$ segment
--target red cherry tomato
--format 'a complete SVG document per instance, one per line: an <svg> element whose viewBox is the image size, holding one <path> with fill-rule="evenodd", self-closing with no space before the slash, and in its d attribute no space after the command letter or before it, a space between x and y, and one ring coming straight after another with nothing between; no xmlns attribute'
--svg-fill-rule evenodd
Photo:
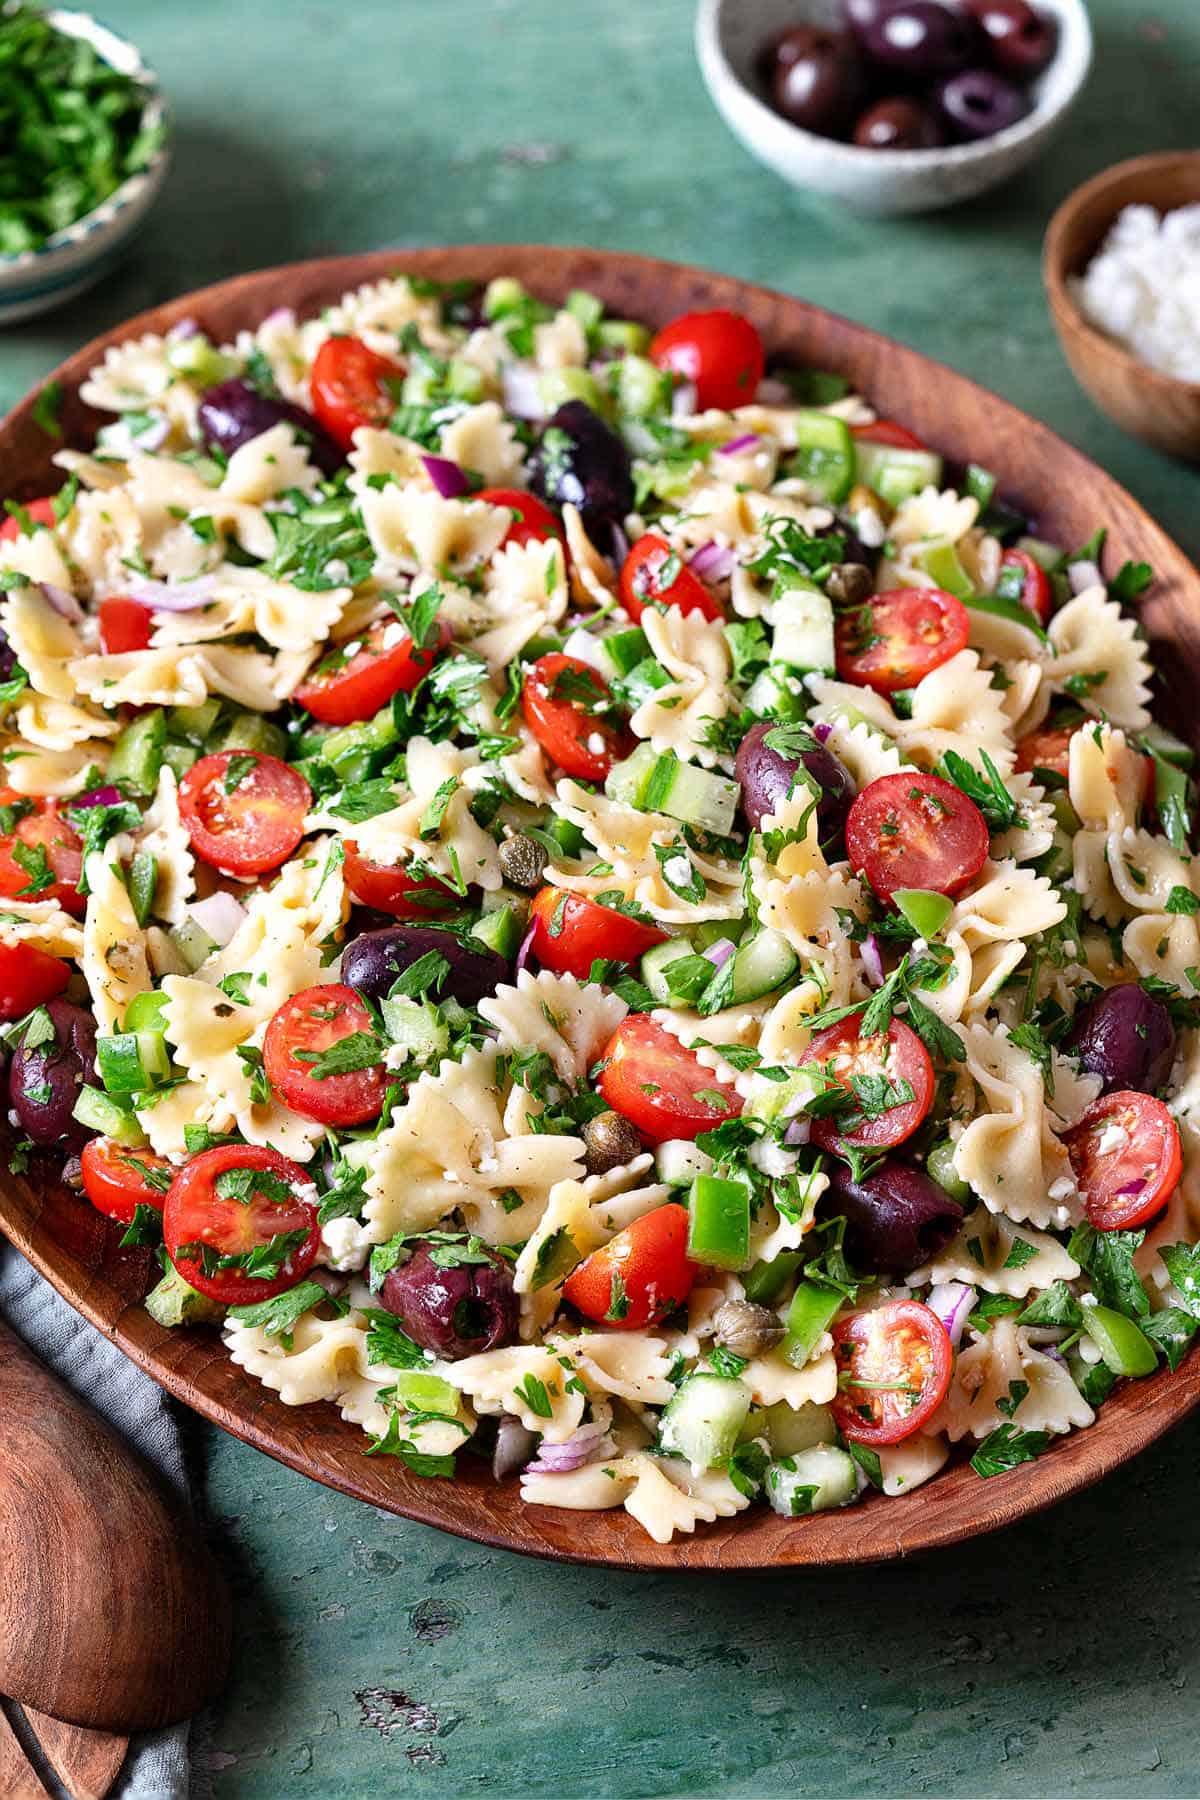
<svg viewBox="0 0 1200 1800"><path fill-rule="evenodd" d="M308 1172L273 1149L232 1143L207 1150L192 1158L175 1177L164 1204L164 1242L172 1262L187 1282L205 1296L231 1306L267 1300L295 1286L311 1268L321 1245L315 1191Z"/></svg>
<svg viewBox="0 0 1200 1800"><path fill-rule="evenodd" d="M547 755L570 777L602 783L615 762L628 752L629 738L624 726L613 716L613 700L606 681L591 666L580 659L555 652L539 658L527 671L522 693L522 709L525 721Z"/></svg>
<svg viewBox="0 0 1200 1800"><path fill-rule="evenodd" d="M657 367L667 369L696 387L698 408L729 410L751 403L765 372L765 354L759 334L750 321L737 312L720 309L680 315L655 335L648 354Z"/></svg>
<svg viewBox="0 0 1200 1800"><path fill-rule="evenodd" d="M1022 579L1019 602L1032 612L1043 626L1049 622L1053 608L1053 589L1048 575L1031 555L1016 548L1006 550L1001 560L1001 569L1019 571Z"/></svg>
<svg viewBox="0 0 1200 1800"><path fill-rule="evenodd" d="M152 629L151 609L128 597L112 596L102 601L99 610L99 628L102 651L109 656L142 650L149 647Z"/></svg>
<svg viewBox="0 0 1200 1800"><path fill-rule="evenodd" d="M161 1184L156 1186L148 1177L168 1170L171 1166L166 1159L144 1149L131 1149L108 1137L95 1137L86 1142L81 1153L82 1180L87 1196L97 1211L123 1224L131 1224L138 1206L151 1206L161 1213L166 1191Z"/></svg>
<svg viewBox="0 0 1200 1800"><path fill-rule="evenodd" d="M953 896L975 878L989 855L988 828L978 807L954 785L934 775L912 770L881 777L864 788L851 805L845 829L847 855L856 872L865 876L878 896L887 902L897 889L922 888Z"/></svg>
<svg viewBox="0 0 1200 1800"><path fill-rule="evenodd" d="M880 419L871 424L851 427L854 439L900 449L922 452L928 448L923 441L904 426L891 419Z"/></svg>
<svg viewBox="0 0 1200 1800"><path fill-rule="evenodd" d="M352 449L354 432L361 427L386 427L398 403L398 395L389 384L403 380L405 367L380 354L354 336L328 337L315 355L310 378L312 410L327 433L344 451Z"/></svg>
<svg viewBox="0 0 1200 1800"><path fill-rule="evenodd" d="M860 1037L861 1013L848 1017L816 1033L808 1047L807 1060L817 1063L855 1098L855 1107L836 1116L813 1119L810 1139L827 1151L849 1148L878 1150L895 1147L913 1134L927 1115L934 1100L935 1078L929 1053L916 1033L904 1022L893 1017L885 1033L866 1038ZM879 1077L889 1084L890 1092L879 1093ZM899 1103L880 1105L893 1098ZM911 1091L909 1099L898 1098Z"/></svg>
<svg viewBox="0 0 1200 1800"><path fill-rule="evenodd" d="M647 605L677 606L685 613L697 612L710 620L720 620L724 616L716 596L661 536L647 532L633 545L622 567L620 581L622 604L632 621L639 622Z"/></svg>
<svg viewBox="0 0 1200 1800"><path fill-rule="evenodd" d="M1138 1091L1119 1091L1100 1097L1063 1136L1090 1224L1098 1230L1130 1229L1146 1224L1160 1211L1178 1184L1182 1173L1182 1150L1178 1126L1165 1105L1155 1097Z"/></svg>
<svg viewBox="0 0 1200 1800"><path fill-rule="evenodd" d="M460 903L458 897L436 879L413 879L403 869L374 862L362 855L355 843L345 842L344 880L354 897L365 906L408 920L436 919L445 912L455 910Z"/></svg>
<svg viewBox="0 0 1200 1800"><path fill-rule="evenodd" d="M418 685L451 638L450 625L439 620L434 639L419 650L398 620L380 622L370 628L351 655L340 649L325 657L295 691L294 699L322 723L339 726L369 719L398 692L410 692Z"/></svg>
<svg viewBox="0 0 1200 1800"><path fill-rule="evenodd" d="M886 694L912 687L967 646L970 620L965 606L953 596L936 589L900 589L880 593L862 604L838 613L835 625L837 672L843 680Z"/></svg>
<svg viewBox="0 0 1200 1800"><path fill-rule="evenodd" d="M905 1298L837 1320L832 1329L835 1357L839 1372L839 1390L831 1405L837 1425L846 1439L869 1446L891 1446L918 1431L938 1408L947 1391L953 1367L953 1348L944 1324L926 1305Z"/></svg>
<svg viewBox="0 0 1200 1800"><path fill-rule="evenodd" d="M515 516L502 541L502 547L514 545L522 546L531 542L544 542L553 539L564 542L564 534L560 521L550 508L534 495L524 490L500 487L483 489L472 496L475 500L509 508Z"/></svg>
<svg viewBox="0 0 1200 1800"><path fill-rule="evenodd" d="M87 900L77 892L82 869L82 845L80 837L59 815L53 799L29 799L7 788L0 791L0 804L8 811L12 829L0 837L0 898L52 900L76 917L83 917Z"/></svg>
<svg viewBox="0 0 1200 1800"><path fill-rule="evenodd" d="M237 876L259 875L278 867L291 855L303 837L304 820L312 801L311 789L298 773L276 757L259 752L225 751L203 757L185 773L180 786L180 813L195 852L210 865Z"/></svg>
<svg viewBox="0 0 1200 1800"><path fill-rule="evenodd" d="M624 963L634 961L655 944L663 941L667 934L654 926L597 903L584 896L549 886L538 891L531 906L532 952L544 969L585 979L596 959L611 959Z"/></svg>
<svg viewBox="0 0 1200 1800"><path fill-rule="evenodd" d="M353 988L335 983L310 987L287 1000L275 1013L267 1028L263 1043L264 1067L271 1086L289 1109L317 1122L340 1127L362 1124L380 1114L386 1082L383 1060L343 1073L322 1074L319 1057L355 1034L374 1034L370 1012Z"/></svg>
<svg viewBox="0 0 1200 1800"><path fill-rule="evenodd" d="M598 1087L609 1107L627 1117L651 1143L677 1138L691 1139L741 1113L743 1103L736 1090L721 1081L684 1045L648 1014L631 1014L622 1022L604 1052Z"/></svg>
<svg viewBox="0 0 1200 1800"><path fill-rule="evenodd" d="M1015 767L1017 771L1032 773L1035 769L1044 768L1066 780L1069 774L1069 746L1076 727L1043 727L1026 735L1017 744Z"/></svg>
<svg viewBox="0 0 1200 1800"><path fill-rule="evenodd" d="M23 1017L34 1008L61 993L67 985L71 971L67 963L31 944L19 941L11 943L0 943L0 1022L10 1022Z"/></svg>
<svg viewBox="0 0 1200 1800"><path fill-rule="evenodd" d="M56 524L51 497L39 497L21 504L23 509L34 522L51 528ZM8 514L0 525L0 541L15 541L22 535L20 522L14 517Z"/></svg>
<svg viewBox="0 0 1200 1800"><path fill-rule="evenodd" d="M685 1206L672 1202L643 1215L588 1257L567 1278L562 1289L566 1300L591 1321L623 1330L643 1329L659 1323L687 1299L698 1271L686 1256L689 1216Z"/></svg>

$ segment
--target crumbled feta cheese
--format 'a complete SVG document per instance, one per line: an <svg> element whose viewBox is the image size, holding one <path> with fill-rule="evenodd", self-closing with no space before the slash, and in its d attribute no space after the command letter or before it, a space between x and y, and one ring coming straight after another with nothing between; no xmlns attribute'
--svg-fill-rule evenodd
<svg viewBox="0 0 1200 1800"><path fill-rule="evenodd" d="M397 619L386 626L381 639L381 649L386 650L391 650L403 642L409 637L409 633L403 623Z"/></svg>
<svg viewBox="0 0 1200 1800"><path fill-rule="evenodd" d="M1099 1155L1105 1156L1115 1151L1123 1150L1129 1143L1129 1134L1119 1123L1109 1122L1103 1129L1096 1143L1096 1150Z"/></svg>
<svg viewBox="0 0 1200 1800"><path fill-rule="evenodd" d="M787 1149L770 1138L761 1138L751 1145L748 1154L750 1163L768 1178L777 1179L785 1177L794 1171L799 1161L799 1152Z"/></svg>
<svg viewBox="0 0 1200 1800"><path fill-rule="evenodd" d="M1068 284L1086 319L1130 350L1146 364L1185 381L1200 382L1200 204L1181 207L1162 215L1150 205L1126 206L1082 276Z"/></svg>
<svg viewBox="0 0 1200 1800"><path fill-rule="evenodd" d="M852 516L853 529L863 545L869 549L876 549L882 546L886 538L886 527L881 517L873 508L861 507Z"/></svg>
<svg viewBox="0 0 1200 1800"><path fill-rule="evenodd" d="M663 875L667 883L676 887L687 886L691 883L693 876L693 867L689 858L683 855L679 855L667 859L663 865Z"/></svg>
<svg viewBox="0 0 1200 1800"><path fill-rule="evenodd" d="M328 1267L339 1272L355 1272L362 1269L368 1261L372 1245L369 1229L354 1218L344 1217L330 1221L321 1228L321 1238L325 1253L323 1260Z"/></svg>

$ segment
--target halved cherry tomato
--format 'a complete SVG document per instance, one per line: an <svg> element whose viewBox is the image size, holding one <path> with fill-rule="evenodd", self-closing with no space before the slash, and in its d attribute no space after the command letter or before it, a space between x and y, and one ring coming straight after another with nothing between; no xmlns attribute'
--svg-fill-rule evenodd
<svg viewBox="0 0 1200 1800"><path fill-rule="evenodd" d="M23 509L34 522L52 528L55 523L52 497L38 497L21 504ZM7 515L0 525L0 541L15 541L22 535L20 521L11 515Z"/></svg>
<svg viewBox="0 0 1200 1800"><path fill-rule="evenodd" d="M378 1047L371 1016L356 990L341 984L324 984L306 989L285 1001L269 1022L262 1045L266 1078L285 1105L302 1116L329 1125L344 1127L361 1124L380 1114L387 1080L380 1047L376 1061L339 1073L322 1074L321 1057L339 1044L359 1034L368 1034L366 1054Z"/></svg>
<svg viewBox="0 0 1200 1800"><path fill-rule="evenodd" d="M123 596L112 596L102 601L99 610L99 631L102 650L108 656L143 650L149 646L152 629L151 609L131 598Z"/></svg>
<svg viewBox="0 0 1200 1800"><path fill-rule="evenodd" d="M435 878L412 878L403 869L375 862L363 856L354 842L345 842L344 880L351 893L365 906L408 920L433 919L460 906L459 898Z"/></svg>
<svg viewBox="0 0 1200 1800"><path fill-rule="evenodd" d="M881 777L864 788L851 805L845 828L847 855L856 872L865 876L878 896L887 902L897 889L922 888L952 896L977 876L989 853L989 831L978 806L950 782L915 769Z"/></svg>
<svg viewBox="0 0 1200 1800"><path fill-rule="evenodd" d="M1098 1230L1132 1229L1148 1223L1165 1204L1180 1181L1182 1170L1182 1150L1178 1126L1163 1102L1150 1095L1133 1090L1113 1092L1098 1099L1063 1136L1090 1224Z"/></svg>
<svg viewBox="0 0 1200 1800"><path fill-rule="evenodd" d="M717 598L665 539L655 533L647 533L635 542L624 562L620 577L621 602L632 621L639 622L647 605L676 606L684 613L698 613L710 620L720 620L724 616Z"/></svg>
<svg viewBox="0 0 1200 1800"><path fill-rule="evenodd" d="M260 875L281 865L300 843L312 796L308 783L296 771L274 756L253 751L225 751L202 757L184 775L179 790L180 812L195 852L210 865L237 876Z"/></svg>
<svg viewBox="0 0 1200 1800"><path fill-rule="evenodd" d="M538 891L531 905L532 953L544 968L559 974L572 974L581 979L588 977L593 961L602 958L631 963L655 944L663 941L667 934L658 928L581 896L549 885Z"/></svg>
<svg viewBox="0 0 1200 1800"><path fill-rule="evenodd" d="M585 1259L567 1278L563 1287L564 1298L589 1320L623 1330L642 1329L659 1323L687 1299L699 1271L686 1255L689 1217L686 1207L672 1201L642 1216Z"/></svg>
<svg viewBox="0 0 1200 1800"><path fill-rule="evenodd" d="M892 589L839 613L835 622L837 672L841 679L886 694L911 687L968 646L969 616L961 601L940 589Z"/></svg>
<svg viewBox="0 0 1200 1800"><path fill-rule="evenodd" d="M1053 587L1046 572L1030 554L1011 547L1002 556L1000 569L1019 571L1022 577L1021 589L1015 598L1035 615L1043 626L1049 622L1053 608Z"/></svg>
<svg viewBox="0 0 1200 1800"><path fill-rule="evenodd" d="M1028 734L1019 740L1016 749L1015 770L1032 773L1039 768L1048 770L1066 780L1069 774L1069 745L1077 726L1054 727L1045 726Z"/></svg>
<svg viewBox="0 0 1200 1800"><path fill-rule="evenodd" d="M554 538L563 543L564 535L561 522L551 509L536 496L524 490L498 487L482 489L471 497L476 500L509 508L514 517L502 541L502 547L510 545L522 546L531 542L544 542Z"/></svg>
<svg viewBox="0 0 1200 1800"><path fill-rule="evenodd" d="M604 1051L598 1088L610 1107L632 1122L652 1144L675 1138L692 1138L741 1113L743 1101L734 1088L720 1081L694 1054L649 1014L631 1014L623 1021Z"/></svg>
<svg viewBox="0 0 1200 1800"><path fill-rule="evenodd" d="M154 1185L148 1177L168 1170L172 1167L166 1159L144 1149L130 1149L107 1136L89 1139L81 1151L82 1180L87 1196L96 1210L123 1224L132 1223L138 1205L153 1207L161 1213L167 1191L163 1185Z"/></svg>
<svg viewBox="0 0 1200 1800"><path fill-rule="evenodd" d="M389 384L403 380L406 368L373 350L361 340L351 335L326 338L314 358L310 379L312 411L326 431L344 451L352 449L354 432L361 427L386 427L398 403L398 395Z"/></svg>
<svg viewBox="0 0 1200 1800"><path fill-rule="evenodd" d="M862 1013L850 1016L816 1033L808 1048L806 1060L817 1063L855 1099L854 1108L838 1115L813 1119L810 1139L827 1151L845 1148L880 1150L898 1145L917 1130L932 1106L936 1086L932 1063L924 1043L906 1023L893 1017L884 1033L865 1038L860 1035ZM882 1092L880 1078L888 1085Z"/></svg>
<svg viewBox="0 0 1200 1800"><path fill-rule="evenodd" d="M74 916L83 917L87 900L77 892L82 869L82 839L59 814L54 799L30 799L11 789L0 790L0 804L8 811L13 828L0 837L0 897L55 901Z"/></svg>
<svg viewBox="0 0 1200 1800"><path fill-rule="evenodd" d="M381 621L369 629L348 657L344 648L329 653L296 689L294 699L322 723L339 726L370 718L398 692L411 692L420 682L451 638L450 624L438 620L430 643L415 649L413 640L399 620Z"/></svg>
<svg viewBox="0 0 1200 1800"><path fill-rule="evenodd" d="M698 408L729 410L752 403L765 370L765 353L758 331L742 314L718 308L679 316L656 334L650 346L649 357L659 369L668 369L696 387Z"/></svg>
<svg viewBox="0 0 1200 1800"><path fill-rule="evenodd" d="M869 1446L887 1446L903 1440L921 1428L941 1404L950 1382L954 1353L945 1325L926 1305L904 1298L841 1319L831 1327L840 1385L831 1405L837 1425L846 1439Z"/></svg>
<svg viewBox="0 0 1200 1800"><path fill-rule="evenodd" d="M0 1021L9 1022L23 1017L34 1008L61 993L67 985L71 971L67 963L29 943L0 943Z"/></svg>
<svg viewBox="0 0 1200 1800"><path fill-rule="evenodd" d="M851 427L852 434L856 439L899 449L923 452L928 448L923 441L899 422L889 419L879 419L870 424Z"/></svg>
<svg viewBox="0 0 1200 1800"><path fill-rule="evenodd" d="M567 775L582 780L602 783L615 762L627 753L630 744L629 735L618 718L614 718L611 691L602 676L583 660L557 652L540 657L528 670L522 692L522 709L525 721L545 752Z"/></svg>
<svg viewBox="0 0 1200 1800"><path fill-rule="evenodd" d="M315 1188L308 1172L276 1151L263 1146L232 1144L209 1149L192 1158L175 1176L164 1205L164 1241L171 1260L186 1281L204 1295L231 1306L269 1299L294 1287L310 1269L321 1247Z"/></svg>

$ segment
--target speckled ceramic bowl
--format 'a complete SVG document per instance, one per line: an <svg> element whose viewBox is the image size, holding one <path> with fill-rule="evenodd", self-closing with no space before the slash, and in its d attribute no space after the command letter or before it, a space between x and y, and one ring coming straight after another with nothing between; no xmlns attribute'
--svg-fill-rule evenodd
<svg viewBox="0 0 1200 1800"><path fill-rule="evenodd" d="M16 323L52 309L79 294L109 271L126 251L162 188L169 161L169 148L164 140L146 168L125 181L101 206L52 236L39 249L0 259L0 326ZM87 40L106 63L144 84L147 96L143 123L148 129L166 123L167 109L156 80L136 47L85 13L54 8L47 13L48 21L64 34Z"/></svg>
<svg viewBox="0 0 1200 1800"><path fill-rule="evenodd" d="M922 151L876 151L825 138L791 124L768 105L755 74L755 58L775 33L806 22L830 26L843 21L842 0L700 0L696 22L696 47L703 78L720 113L748 150L794 186L831 195L858 209L878 214L897 214L938 209L966 201L1008 179L1036 157L1073 106L1088 76L1094 48L1085 0L1036 0L1036 4L1059 20L1059 46L1053 62L1031 89L1034 104L1028 116L1010 129L978 142Z"/></svg>

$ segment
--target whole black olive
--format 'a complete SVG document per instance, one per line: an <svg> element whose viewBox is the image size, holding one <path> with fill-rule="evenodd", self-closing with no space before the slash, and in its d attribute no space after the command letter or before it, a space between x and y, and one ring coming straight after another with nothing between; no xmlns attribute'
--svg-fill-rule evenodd
<svg viewBox="0 0 1200 1800"><path fill-rule="evenodd" d="M777 112L802 129L827 136L839 136L847 131L866 97L866 85L857 47L851 35L804 24L782 34L773 43L770 85L772 102Z"/></svg>
<svg viewBox="0 0 1200 1800"><path fill-rule="evenodd" d="M90 1013L63 999L52 999L40 1011L48 1015L54 1035L38 1042L37 1018L13 1052L9 1073L9 1099L23 1132L38 1145L56 1145L66 1152L80 1149L92 1133L72 1117L81 1086L96 1083L95 1058L96 1024Z"/></svg>
<svg viewBox="0 0 1200 1800"><path fill-rule="evenodd" d="M889 1157L861 1182L854 1182L846 1165L838 1163L831 1172L831 1188L819 1204L822 1216L846 1218L845 1250L855 1268L868 1273L906 1274L937 1255L955 1237L963 1218L963 1208L925 1173Z"/></svg>
<svg viewBox="0 0 1200 1800"><path fill-rule="evenodd" d="M199 404L197 418L205 443L230 455L245 443L281 423L291 424L306 443L310 460L327 476L334 476L345 463L345 455L326 433L315 417L297 404L261 393L240 378L232 378L206 391Z"/></svg>
<svg viewBox="0 0 1200 1800"><path fill-rule="evenodd" d="M474 1245L468 1254L476 1260L458 1261L459 1247L419 1241L407 1263L387 1273L381 1293L383 1307L397 1316L409 1336L420 1346L447 1360L457 1360L507 1345L516 1339L519 1311L510 1267L499 1257Z"/></svg>
<svg viewBox="0 0 1200 1800"><path fill-rule="evenodd" d="M734 770L742 789L741 802L743 812L754 829L787 797L798 769L802 767L820 786L823 795L818 805L818 827L823 839L842 827L856 791L852 775L833 753L816 744L794 756L785 755L763 740L779 723L767 720L754 724L739 745Z"/></svg>
<svg viewBox="0 0 1200 1800"><path fill-rule="evenodd" d="M7 635L0 628L0 682L6 682L11 678L16 664L16 655L8 641Z"/></svg>
<svg viewBox="0 0 1200 1800"><path fill-rule="evenodd" d="M974 20L934 0L905 0L902 4L891 6L861 31L861 42L869 57L907 79L921 81L945 75L962 68L981 51L981 35Z"/></svg>
<svg viewBox="0 0 1200 1800"><path fill-rule="evenodd" d="M1167 1081L1175 1057L1176 1033L1167 1008L1136 983L1118 985L1103 992L1078 1015L1067 1043L1085 1071L1101 1076L1105 1093L1122 1090L1155 1091Z"/></svg>
<svg viewBox="0 0 1200 1800"><path fill-rule="evenodd" d="M1017 81L1031 80L1043 71L1053 58L1057 44L1057 23L1051 16L1037 11L1024 0L965 0L967 10L976 20L986 36L992 57L999 69Z"/></svg>
<svg viewBox="0 0 1200 1800"><path fill-rule="evenodd" d="M582 401L572 400L559 407L548 421L527 465L529 485L534 494L560 507L569 503L577 508L589 534L603 548L607 547L613 523L618 523L633 509L634 491L629 454L622 440Z"/></svg>
<svg viewBox="0 0 1200 1800"><path fill-rule="evenodd" d="M921 150L939 147L944 141L944 134L936 116L926 107L914 99L900 96L878 102L860 117L853 133L853 142L860 147L884 150Z"/></svg>
<svg viewBox="0 0 1200 1800"><path fill-rule="evenodd" d="M941 82L936 91L936 99L942 115L954 135L966 142L983 139L1010 128L1027 115L1030 105L1024 93L1010 81L988 69L976 68L956 74Z"/></svg>
<svg viewBox="0 0 1200 1800"><path fill-rule="evenodd" d="M443 986L433 991L433 999L451 996L467 1007L494 993L498 985L511 979L508 960L483 944L470 944L445 929L404 923L361 934L344 951L341 966L341 980L373 1001L386 998L400 973L431 951L443 956L449 965Z"/></svg>

